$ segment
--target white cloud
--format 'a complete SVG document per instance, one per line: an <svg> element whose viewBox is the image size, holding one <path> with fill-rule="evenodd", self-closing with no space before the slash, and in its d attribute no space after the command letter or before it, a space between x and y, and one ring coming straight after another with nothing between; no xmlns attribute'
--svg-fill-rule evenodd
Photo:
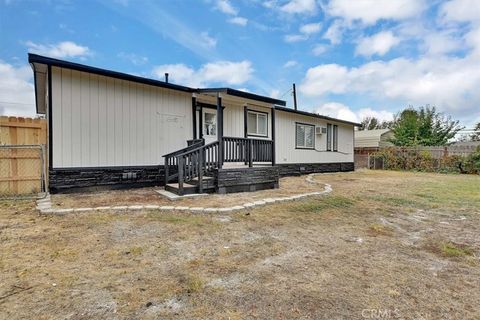
<svg viewBox="0 0 480 320"><path fill-rule="evenodd" d="M229 18L228 22L234 24L242 26L246 26L248 21L248 19L243 17L234 17L230 19Z"/></svg>
<svg viewBox="0 0 480 320"><path fill-rule="evenodd" d="M163 80L165 73L169 73L169 81L176 83L180 85L193 86L200 86L198 77L195 73L195 70L189 67L184 64L169 64L165 65L161 65L154 67L152 72L155 77Z"/></svg>
<svg viewBox="0 0 480 320"><path fill-rule="evenodd" d="M298 62L294 60L290 60L286 62L283 66L284 68L288 68L293 67L298 65Z"/></svg>
<svg viewBox="0 0 480 320"><path fill-rule="evenodd" d="M280 95L280 91L276 89L273 89L270 93L270 97L278 99Z"/></svg>
<svg viewBox="0 0 480 320"><path fill-rule="evenodd" d="M56 58L77 57L85 57L91 55L91 51L88 47L79 45L71 41L66 41L60 42L56 44L37 44L31 41L27 41L26 44L29 52L45 55Z"/></svg>
<svg viewBox="0 0 480 320"><path fill-rule="evenodd" d="M469 55L463 58L442 56L438 57L425 56L417 60L399 58L388 61L373 61L354 68L349 68L336 64L320 65L309 69L300 87L300 91L307 96L319 96L330 94L366 93L378 99L402 100L415 105L433 104L445 111L467 112L469 110L473 111L478 106L477 102L480 101L480 93L477 88L480 80L480 67L477 56Z"/></svg>
<svg viewBox="0 0 480 320"><path fill-rule="evenodd" d="M362 108L358 110L352 110L350 107L338 102L329 102L322 105L314 111L323 115L354 122L361 122L364 118L369 117L374 117L382 121L392 121L394 116L392 112L385 110L374 110L370 108Z"/></svg>
<svg viewBox="0 0 480 320"><path fill-rule="evenodd" d="M321 23L309 23L311 24L306 24L301 26L299 29L300 34L293 34L285 35L284 37L284 41L290 43L298 42L307 40L312 34L318 33L321 29Z"/></svg>
<svg viewBox="0 0 480 320"><path fill-rule="evenodd" d="M448 53L457 50L461 49L463 45L461 40L453 35L447 32L432 32L423 36L424 47L426 52L431 55L436 55Z"/></svg>
<svg viewBox="0 0 480 320"><path fill-rule="evenodd" d="M322 24L320 23L309 23L311 24L306 24L301 26L300 28L300 32L308 35L312 34L317 33L321 30Z"/></svg>
<svg viewBox="0 0 480 320"><path fill-rule="evenodd" d="M453 0L445 3L440 7L439 12L441 17L446 20L450 21L469 22L480 21L480 1L476 0Z"/></svg>
<svg viewBox="0 0 480 320"><path fill-rule="evenodd" d="M294 14L312 14L316 12L317 8L317 4L316 4L315 0L291 0L279 9L287 13Z"/></svg>
<svg viewBox="0 0 480 320"><path fill-rule="evenodd" d="M35 108L34 87L32 83L33 73L31 67L27 65L16 67L0 60L0 74L2 75L0 78L0 114L11 116L34 116L36 113Z"/></svg>
<svg viewBox="0 0 480 320"><path fill-rule="evenodd" d="M164 78L164 73L168 71L170 79L177 84L195 87L203 87L209 84L214 83L233 85L240 85L250 80L254 70L252 67L251 62L246 60L241 62L221 61L212 63L208 63L196 70L183 64L162 65L154 67L152 72L155 77L162 79Z"/></svg>
<svg viewBox="0 0 480 320"><path fill-rule="evenodd" d="M305 94L311 96L320 96L329 93L345 93L348 85L347 81L349 74L349 70L345 67L335 64L324 64L308 69L307 73L300 87L300 91Z"/></svg>
<svg viewBox="0 0 480 320"><path fill-rule="evenodd" d="M284 38L285 42L292 43L303 41L308 39L308 36L301 34L292 34L288 35L284 35L286 36Z"/></svg>
<svg viewBox="0 0 480 320"><path fill-rule="evenodd" d="M232 16L233 17L227 20L229 23L234 24L241 26L246 26L248 21L248 19L243 17L237 16L238 14L238 10L234 7L231 4L228 0L216 0L216 8L222 12L228 15Z"/></svg>
<svg viewBox="0 0 480 320"><path fill-rule="evenodd" d="M266 8L271 9L275 7L276 7L276 5L277 1L275 0L268 0L270 1L266 1L262 2L262 5Z"/></svg>
<svg viewBox="0 0 480 320"><path fill-rule="evenodd" d="M464 37L465 41L470 48L474 50L472 50L472 55L480 56L480 27L476 27L478 28L473 29L467 33Z"/></svg>
<svg viewBox="0 0 480 320"><path fill-rule="evenodd" d="M202 32L200 35L201 38L203 43L204 43L206 47L212 48L216 46L217 42L217 40L209 35L208 32Z"/></svg>
<svg viewBox="0 0 480 320"><path fill-rule="evenodd" d="M384 19L401 20L415 16L421 13L424 8L423 0L358 0L354 1L348 0L331 0L325 8L326 12L331 16L340 17L348 21L358 20L368 25L374 24L379 20Z"/></svg>
<svg viewBox="0 0 480 320"><path fill-rule="evenodd" d="M343 34L343 30L345 29L345 23L341 20L337 19L331 24L325 33L324 32L323 38L329 40L331 44L338 44L341 42Z"/></svg>
<svg viewBox="0 0 480 320"><path fill-rule="evenodd" d="M246 61L238 62L223 61L212 63L208 63L201 68L199 72L200 72L202 78L207 82L223 82L229 84L238 85L244 83L249 80L253 72L251 62L244 60Z"/></svg>
<svg viewBox="0 0 480 320"><path fill-rule="evenodd" d="M325 116L327 116L339 119L356 122L358 119L357 115L348 107L341 103L334 102L330 102L322 105L315 110L315 112Z"/></svg>
<svg viewBox="0 0 480 320"><path fill-rule="evenodd" d="M356 55L370 56L376 54L382 56L388 52L392 48L397 45L401 40L390 31L383 31L368 37L362 38L357 46L355 50Z"/></svg>
<svg viewBox="0 0 480 320"><path fill-rule="evenodd" d="M232 6L228 0L217 0L216 3L216 8L222 12L226 14L232 15L236 15L238 13L237 9L236 9Z"/></svg>
<svg viewBox="0 0 480 320"><path fill-rule="evenodd" d="M119 58L130 61L132 64L137 66L146 64L147 62L148 64L148 58L144 56L138 55L134 53L130 53L120 52L118 55Z"/></svg>
<svg viewBox="0 0 480 320"><path fill-rule="evenodd" d="M322 44L316 44L312 50L312 52L315 56L319 56L326 52L328 48L326 45Z"/></svg>

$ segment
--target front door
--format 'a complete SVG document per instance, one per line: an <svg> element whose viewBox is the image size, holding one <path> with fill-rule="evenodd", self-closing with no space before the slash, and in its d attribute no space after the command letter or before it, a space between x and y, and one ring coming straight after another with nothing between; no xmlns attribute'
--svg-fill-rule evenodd
<svg viewBox="0 0 480 320"><path fill-rule="evenodd" d="M211 143L212 142L217 141L217 119L216 110L212 109L203 108L203 137L205 140L205 144Z"/></svg>

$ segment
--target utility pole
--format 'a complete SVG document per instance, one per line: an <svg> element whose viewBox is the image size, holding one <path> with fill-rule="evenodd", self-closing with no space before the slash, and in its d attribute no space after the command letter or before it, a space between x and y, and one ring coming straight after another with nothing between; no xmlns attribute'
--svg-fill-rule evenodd
<svg viewBox="0 0 480 320"><path fill-rule="evenodd" d="M293 84L293 90L292 95L293 93L294 110L297 110L297 105L296 90L296 86L294 82Z"/></svg>

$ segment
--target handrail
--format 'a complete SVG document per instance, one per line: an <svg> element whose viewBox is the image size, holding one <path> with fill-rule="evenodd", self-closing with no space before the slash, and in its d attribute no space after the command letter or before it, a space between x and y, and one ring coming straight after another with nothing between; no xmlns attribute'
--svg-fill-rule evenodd
<svg viewBox="0 0 480 320"><path fill-rule="evenodd" d="M219 141L215 141L208 144L201 146L195 148L184 152L180 154L176 155L176 157L184 156L196 151L200 150L219 143Z"/></svg>
<svg viewBox="0 0 480 320"><path fill-rule="evenodd" d="M171 157L177 155L175 154L180 154L192 149L196 148L204 144L204 139L197 139L198 141L190 145L179 150L174 151L170 153L164 155L161 157Z"/></svg>

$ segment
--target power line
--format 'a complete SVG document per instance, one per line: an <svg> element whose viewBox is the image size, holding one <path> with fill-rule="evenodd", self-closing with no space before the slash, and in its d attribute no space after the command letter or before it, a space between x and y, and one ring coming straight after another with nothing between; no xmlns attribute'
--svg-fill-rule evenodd
<svg viewBox="0 0 480 320"><path fill-rule="evenodd" d="M288 93L292 91L292 88L290 88L284 92L280 97L281 99L283 97Z"/></svg>

